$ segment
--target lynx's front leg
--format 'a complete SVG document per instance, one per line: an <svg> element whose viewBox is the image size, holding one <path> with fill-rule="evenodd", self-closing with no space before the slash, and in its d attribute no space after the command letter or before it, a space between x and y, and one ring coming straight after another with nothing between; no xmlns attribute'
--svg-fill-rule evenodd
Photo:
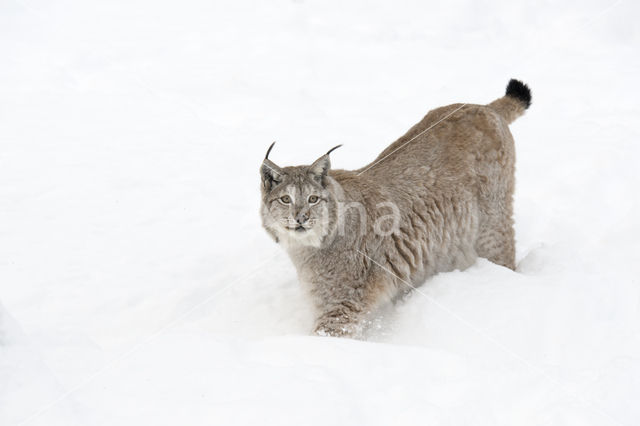
<svg viewBox="0 0 640 426"><path fill-rule="evenodd" d="M360 305L351 301L344 301L324 307L325 309L316 320L314 332L318 335L340 337L345 336L352 337L358 335L362 330L363 326L362 322L366 314L366 307Z"/></svg>
<svg viewBox="0 0 640 426"><path fill-rule="evenodd" d="M379 277L375 279L370 279L360 283L328 284L316 289L315 293L319 314L316 320L314 332L318 335L340 337L359 337L363 331L367 317L383 304L391 299L394 295L393 284Z"/></svg>

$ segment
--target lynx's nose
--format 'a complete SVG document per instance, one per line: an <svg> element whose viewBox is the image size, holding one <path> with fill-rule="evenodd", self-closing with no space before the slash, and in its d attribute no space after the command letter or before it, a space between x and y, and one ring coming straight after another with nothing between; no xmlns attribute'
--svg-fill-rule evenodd
<svg viewBox="0 0 640 426"><path fill-rule="evenodd" d="M303 225L304 224L308 221L309 217L308 213L300 212L296 217L296 221L299 225Z"/></svg>

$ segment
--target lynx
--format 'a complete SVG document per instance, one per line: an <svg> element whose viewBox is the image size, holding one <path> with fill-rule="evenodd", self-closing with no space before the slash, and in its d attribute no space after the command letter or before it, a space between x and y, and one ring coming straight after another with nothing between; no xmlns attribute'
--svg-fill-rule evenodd
<svg viewBox="0 0 640 426"><path fill-rule="evenodd" d="M261 215L264 228L287 252L296 268L299 279L310 296L316 313L315 333L330 336L361 336L368 316L382 306L437 273L468 268L479 256L510 269L515 269L515 246L512 214L513 208L515 148L508 125L524 113L531 103L531 93L526 84L511 79L504 96L486 105L454 104L432 110L403 136L388 147L370 164L358 170L331 170L329 152L309 165L281 168L268 158L273 146L269 147L261 168Z"/></svg>

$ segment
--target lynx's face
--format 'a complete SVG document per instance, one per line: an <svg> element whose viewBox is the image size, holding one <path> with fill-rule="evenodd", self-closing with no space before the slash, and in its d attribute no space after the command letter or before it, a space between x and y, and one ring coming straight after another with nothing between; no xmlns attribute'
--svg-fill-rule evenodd
<svg viewBox="0 0 640 426"><path fill-rule="evenodd" d="M321 246L324 239L332 230L336 211L334 198L329 188L331 184L331 178L327 175L330 165L328 155L325 155L309 166L286 167L280 168L266 158L261 167L262 183L262 200L261 213L263 226L277 241L287 245Z"/></svg>
<svg viewBox="0 0 640 426"><path fill-rule="evenodd" d="M265 185L263 181L263 197L262 214L263 224L267 230L273 233L277 240L287 243L296 243L304 245L320 246L324 237L328 234L330 227L330 214L332 210L333 200L330 192L312 177L308 176L307 166L283 168L282 181Z"/></svg>

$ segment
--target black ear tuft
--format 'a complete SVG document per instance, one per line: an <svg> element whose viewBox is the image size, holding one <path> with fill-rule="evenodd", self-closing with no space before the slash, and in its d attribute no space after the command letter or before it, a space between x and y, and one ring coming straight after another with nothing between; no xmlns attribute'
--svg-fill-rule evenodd
<svg viewBox="0 0 640 426"><path fill-rule="evenodd" d="M274 141L269 147L266 153L265 158L266 159L268 159L268 157L276 142Z"/></svg>
<svg viewBox="0 0 640 426"><path fill-rule="evenodd" d="M341 144L338 145L330 149L326 154L327 155L328 155L335 150L341 147L343 145Z"/></svg>

